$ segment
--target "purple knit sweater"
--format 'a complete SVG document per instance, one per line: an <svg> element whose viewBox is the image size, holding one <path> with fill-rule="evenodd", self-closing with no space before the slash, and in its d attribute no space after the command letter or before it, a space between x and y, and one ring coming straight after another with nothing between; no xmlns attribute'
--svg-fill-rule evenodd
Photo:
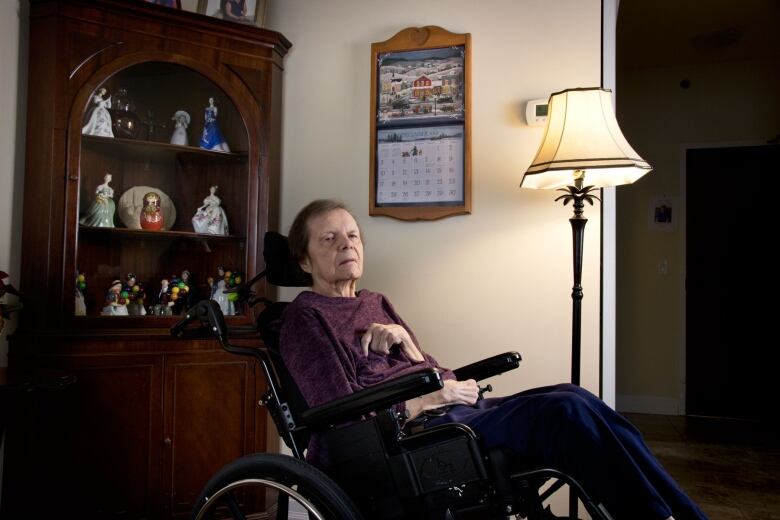
<svg viewBox="0 0 780 520"><path fill-rule="evenodd" d="M401 325L407 330L419 349L419 345L413 333L396 312L390 303L383 295L362 289L355 298L325 296L309 291L302 292L285 310L280 337L280 351L286 367L296 382L305 400L311 408L389 379L422 369L432 367L442 369L444 379L454 378L452 372L439 366L432 357L424 353L425 361L417 362L410 360L399 347L392 348L388 356L370 352L364 357L360 341L361 337L372 323ZM309 462L321 467L327 464L317 436L313 434L306 457Z"/></svg>

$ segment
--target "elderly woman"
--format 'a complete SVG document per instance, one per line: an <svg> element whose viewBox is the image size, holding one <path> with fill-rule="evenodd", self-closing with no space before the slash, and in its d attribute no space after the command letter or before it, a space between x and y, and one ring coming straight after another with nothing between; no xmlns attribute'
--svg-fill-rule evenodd
<svg viewBox="0 0 780 520"><path fill-rule="evenodd" d="M446 406L444 415L427 420L426 426L455 421L467 424L481 436L487 447L505 446L533 461L571 474L583 485L597 502L603 502L615 519L701 519L706 517L657 462L643 441L639 432L626 420L593 395L576 386L566 384L534 389L507 397L478 400L478 388L475 380L457 381L451 371L443 368L430 356L421 351L417 339L384 295L356 288L363 271L363 246L359 224L343 204L329 200L316 200L300 210L289 232L290 249L304 271L312 275L312 289L301 293L286 309L280 339L282 358L309 406L316 406L388 379L427 367L442 369L445 386L436 392L395 405L410 420L428 410ZM327 465L315 436L309 447L306 458L315 465Z"/></svg>

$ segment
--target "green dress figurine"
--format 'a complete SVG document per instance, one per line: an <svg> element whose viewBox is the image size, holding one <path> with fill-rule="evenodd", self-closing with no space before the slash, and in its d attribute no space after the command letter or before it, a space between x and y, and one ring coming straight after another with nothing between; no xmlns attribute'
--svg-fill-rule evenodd
<svg viewBox="0 0 780 520"><path fill-rule="evenodd" d="M79 221L83 225L97 227L114 227L115 202L113 201L114 191L109 185L112 179L111 174L106 174L104 178L104 183L99 185L96 189L95 194L95 199L90 205L84 215Z"/></svg>

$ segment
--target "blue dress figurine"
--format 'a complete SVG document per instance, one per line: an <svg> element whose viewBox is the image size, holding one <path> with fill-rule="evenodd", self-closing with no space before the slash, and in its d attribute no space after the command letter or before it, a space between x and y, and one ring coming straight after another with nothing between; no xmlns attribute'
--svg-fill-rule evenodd
<svg viewBox="0 0 780 520"><path fill-rule="evenodd" d="M205 110L205 121L202 136L200 142L200 147L207 150L225 152L230 152L230 148L225 141L220 131L217 119L218 114L218 110L214 103L214 97L209 97L209 105Z"/></svg>

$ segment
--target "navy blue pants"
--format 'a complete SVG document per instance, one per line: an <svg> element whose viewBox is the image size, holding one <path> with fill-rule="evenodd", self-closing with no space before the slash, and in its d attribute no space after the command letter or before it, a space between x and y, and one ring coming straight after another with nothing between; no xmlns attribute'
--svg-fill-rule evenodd
<svg viewBox="0 0 780 520"><path fill-rule="evenodd" d="M529 390L508 397L483 399L473 406L453 406L446 415L429 420L425 426L432 426L446 422L458 422L466 424L476 431L488 448L505 447L522 456L531 463L553 468L571 475L581 484L596 503L603 503L615 520L663 520L674 514L675 520L706 519L704 514L667 473L645 444L639 431L624 418L591 393L575 385L563 384Z"/></svg>

